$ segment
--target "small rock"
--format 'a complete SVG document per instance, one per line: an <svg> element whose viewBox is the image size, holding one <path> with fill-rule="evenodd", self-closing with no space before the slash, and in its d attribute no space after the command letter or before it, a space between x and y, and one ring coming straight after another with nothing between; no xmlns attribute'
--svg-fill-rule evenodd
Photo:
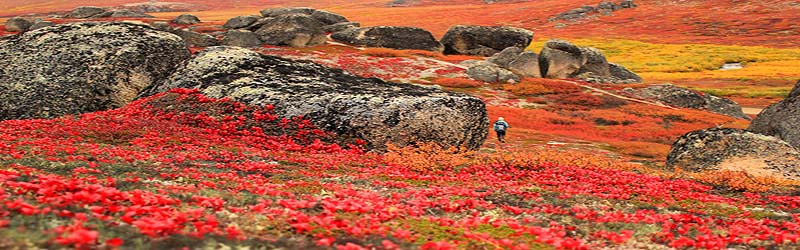
<svg viewBox="0 0 800 250"><path fill-rule="evenodd" d="M223 26L224 28L229 29L238 29L247 27L253 24L260 19L258 18L260 17L253 15L249 15L247 16L239 16L229 19Z"/></svg>
<svg viewBox="0 0 800 250"><path fill-rule="evenodd" d="M201 22L199 18L193 15L189 14L181 14L173 19L172 22L176 24L188 25L200 23Z"/></svg>
<svg viewBox="0 0 800 250"><path fill-rule="evenodd" d="M32 22L24 18L20 17L14 17L9 19L8 19L5 24L5 30L9 32L23 32L29 30L33 24Z"/></svg>
<svg viewBox="0 0 800 250"><path fill-rule="evenodd" d="M38 29L55 25L54 22L41 20L36 22L28 29L33 30L34 30Z"/></svg>

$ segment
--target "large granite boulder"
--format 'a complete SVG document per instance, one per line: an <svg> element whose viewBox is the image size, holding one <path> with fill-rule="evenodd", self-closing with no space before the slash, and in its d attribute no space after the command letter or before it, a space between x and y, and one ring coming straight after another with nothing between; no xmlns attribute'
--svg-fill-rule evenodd
<svg viewBox="0 0 800 250"><path fill-rule="evenodd" d="M33 26L33 22L27 19L20 17L14 17L9 19L8 19L5 24L5 30L9 32L23 32L28 30Z"/></svg>
<svg viewBox="0 0 800 250"><path fill-rule="evenodd" d="M800 153L792 146L777 138L748 132L743 130L723 128L713 128L704 130L693 131L679 138L673 145L668 155L666 165L670 168L679 168L690 171L697 172L712 170L720 170L743 171L756 176L770 176L796 180L800 180Z"/></svg>
<svg viewBox="0 0 800 250"><path fill-rule="evenodd" d="M785 99L768 107L760 112L756 118L752 121L748 129L750 131L761 134L774 136L783 140L796 147L800 148L800 80L797 84Z"/></svg>
<svg viewBox="0 0 800 250"><path fill-rule="evenodd" d="M410 49L436 51L442 51L442 46L434 37L430 32L420 28L412 27L384 26L378 26L374 27L353 28L331 34L331 38L337 41L360 46L373 47L380 47L396 49Z"/></svg>
<svg viewBox="0 0 800 250"><path fill-rule="evenodd" d="M533 38L533 32L528 30L518 28L502 26L483 26L457 25L450 28L441 39L444 49L444 54L458 54L484 56L491 56L509 47L516 47L524 50L529 45Z"/></svg>
<svg viewBox="0 0 800 250"><path fill-rule="evenodd" d="M154 30L148 26L126 23L96 23L88 22L57 25L30 31L22 35L0 40L0 120L56 117L69 114L77 114L121 107L134 99L142 89L166 77L183 61L191 56L179 36Z"/></svg>
<svg viewBox="0 0 800 250"><path fill-rule="evenodd" d="M527 51L520 54L512 61L508 65L507 69L516 74L522 77L528 77L541 78L541 72L539 64L539 56L533 52Z"/></svg>
<svg viewBox="0 0 800 250"><path fill-rule="evenodd" d="M488 120L485 105L480 99L463 94L447 92L434 88L388 82L375 78L362 78L339 69L330 68L308 61L295 61L261 54L242 48L221 46L209 48L196 54L195 58L180 68L168 79L142 92L142 97L176 88L196 88L209 97L220 98L226 97L250 105L274 105L274 109L279 116L285 117L302 116L324 130L337 133L339 142L347 143L359 138L366 141L371 148L384 149L386 143L393 143L400 146L429 141L437 142L445 145L466 146L474 150L482 145L488 133Z"/></svg>
<svg viewBox="0 0 800 250"><path fill-rule="evenodd" d="M561 40L551 40L546 43L539 56L541 72L543 77L558 79L573 77L581 68L587 62L587 58L582 49L575 45L569 42Z"/></svg>
<svg viewBox="0 0 800 250"><path fill-rule="evenodd" d="M675 107L697 109L704 110L741 119L750 120L750 117L746 115L738 104L728 99L668 84L661 85L652 85L644 88L634 89L626 89L627 94L640 99L653 100Z"/></svg>
<svg viewBox="0 0 800 250"><path fill-rule="evenodd" d="M255 32L263 43L271 45L298 47L314 46L323 44L328 39L323 28L325 24L316 20L309 15L303 14L287 14L263 19L256 22L260 25Z"/></svg>
<svg viewBox="0 0 800 250"><path fill-rule="evenodd" d="M319 10L311 8L303 7L289 7L285 8L274 8L262 10L260 12L263 17L275 17L285 15L292 15L297 14L308 15L325 25L330 25L340 23L349 22L347 18L337 14L323 10Z"/></svg>

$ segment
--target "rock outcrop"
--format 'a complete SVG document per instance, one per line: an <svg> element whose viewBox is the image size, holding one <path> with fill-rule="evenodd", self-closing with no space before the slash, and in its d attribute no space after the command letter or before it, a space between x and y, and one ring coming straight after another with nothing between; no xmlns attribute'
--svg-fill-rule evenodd
<svg viewBox="0 0 800 250"><path fill-rule="evenodd" d="M127 23L95 23L89 22L58 25L30 31L18 36L0 40L0 120L56 117L71 114L78 114L121 107L134 99L142 89L168 76L178 64L189 58L190 54L180 38L174 35L154 30L147 26Z"/></svg>
<svg viewBox="0 0 800 250"><path fill-rule="evenodd" d="M5 30L9 32L23 32L28 30L33 26L33 22L27 19L20 17L14 17L9 19L8 19L5 24Z"/></svg>
<svg viewBox="0 0 800 250"><path fill-rule="evenodd" d="M380 47L396 49L410 49L436 51L442 51L442 46L429 31L420 28L412 27L384 26L377 26L375 27L353 28L331 34L331 38L337 41L360 46L373 47Z"/></svg>
<svg viewBox="0 0 800 250"><path fill-rule="evenodd" d="M668 155L666 165L671 168L679 168L690 171L697 172L711 170L720 170L743 171L755 176L766 176L779 177L787 179L800 180L800 153L792 146L777 138L748 132L743 130L723 128L715 128L703 130L693 131L679 138L673 145Z"/></svg>
<svg viewBox="0 0 800 250"><path fill-rule="evenodd" d="M529 45L533 38L533 32L528 30L518 28L502 26L479 26L457 25L450 28L440 40L443 45L445 54L458 54L484 56L491 56L509 47L516 47L524 50Z"/></svg>
<svg viewBox="0 0 800 250"><path fill-rule="evenodd" d="M431 140L446 145L463 145L476 150L485 141L488 131L488 119L484 103L478 98L415 85L386 82L376 78L362 78L338 69L328 68L309 61L295 61L261 54L242 48L221 46L209 48L196 54L194 58L167 79L143 92L142 97L175 88L196 88L209 97L221 98L226 97L250 105L273 105L277 114L283 117L303 116L320 128L337 134L339 142L349 143L359 138L368 142L368 147L381 150L387 142L402 146Z"/></svg>
<svg viewBox="0 0 800 250"><path fill-rule="evenodd" d="M800 148L800 80L797 84L785 99L768 107L760 112L756 118L752 121L748 129L750 131L761 134L774 136L783 140L796 147Z"/></svg>
<svg viewBox="0 0 800 250"><path fill-rule="evenodd" d="M111 17L118 18L122 17L139 18L153 18L153 16L144 13L131 10L127 9L108 10L104 8L92 6L82 6L74 9L62 17L67 18L81 19L94 18L100 18Z"/></svg>
<svg viewBox="0 0 800 250"><path fill-rule="evenodd" d="M750 120L750 117L743 113L741 106L731 100L692 90L668 84L662 85L652 85L645 88L635 89L625 89L626 93L636 98L648 100L653 100L675 107L704 110L741 119Z"/></svg>
<svg viewBox="0 0 800 250"><path fill-rule="evenodd" d="M550 22L557 21L576 21L591 18L601 14L604 15L611 15L611 13L620 10L634 8L638 6L632 2L634 0L622 0L619 4L612 2L602 2L595 6L590 6L586 5L573 9L566 11L548 19Z"/></svg>
<svg viewBox="0 0 800 250"><path fill-rule="evenodd" d="M187 25L196 24L201 22L199 18L196 16L189 14L181 14L173 19L172 22L176 24Z"/></svg>

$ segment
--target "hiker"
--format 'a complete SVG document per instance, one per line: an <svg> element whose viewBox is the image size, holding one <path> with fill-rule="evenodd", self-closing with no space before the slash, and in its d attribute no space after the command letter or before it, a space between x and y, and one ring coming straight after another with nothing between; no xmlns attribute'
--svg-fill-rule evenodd
<svg viewBox="0 0 800 250"><path fill-rule="evenodd" d="M494 124L494 129L497 134L498 140L499 142L504 143L505 143L505 139L506 129L510 128L510 125L505 121L503 117L499 117L497 121Z"/></svg>

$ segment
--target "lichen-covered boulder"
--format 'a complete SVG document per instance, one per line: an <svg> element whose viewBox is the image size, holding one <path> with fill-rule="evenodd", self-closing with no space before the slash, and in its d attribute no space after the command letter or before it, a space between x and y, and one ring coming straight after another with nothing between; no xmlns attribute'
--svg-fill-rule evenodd
<svg viewBox="0 0 800 250"><path fill-rule="evenodd" d="M800 148L800 80L797 84L785 99L777 103L773 104L761 111L751 123L748 130L756 133L778 137L783 140L796 147Z"/></svg>
<svg viewBox="0 0 800 250"><path fill-rule="evenodd" d="M175 35L154 30L148 26L126 23L97 23L89 22L57 25L30 31L22 35L0 40L0 120L56 117L69 114L77 114L121 107L134 99L142 89L168 76L178 64L190 57L189 52L181 39Z"/></svg>
<svg viewBox="0 0 800 250"><path fill-rule="evenodd" d="M142 97L176 88L196 88L209 97L220 98L226 97L250 105L273 105L277 115L284 117L303 116L321 129L336 133L339 143L353 143L357 138L368 142L368 147L381 150L387 142L402 146L423 142L437 142L445 145L462 146L477 149L485 141L488 131L488 120L485 105L480 99L463 94L447 92L434 88L388 82L375 78L362 78L339 69L330 68L308 61L296 61L261 54L242 48L222 46L209 48L196 54L196 56L167 79L143 92Z"/></svg>
<svg viewBox="0 0 800 250"><path fill-rule="evenodd" d="M68 18L76 18L80 19L85 18L89 18L96 17L106 12L104 8L92 6L82 6L74 9L63 17Z"/></svg>
<svg viewBox="0 0 800 250"><path fill-rule="evenodd" d="M503 50L509 47L516 47L524 50L529 45L533 38L533 32L525 29L503 26L485 26L457 25L450 28L441 39L444 49L444 54L458 54L484 56L490 56Z"/></svg>
<svg viewBox="0 0 800 250"><path fill-rule="evenodd" d="M582 53L585 57L586 61L575 74L591 73L593 75L597 77L611 77L609 63L604 55L600 51L595 48L591 47L580 48Z"/></svg>
<svg viewBox="0 0 800 250"><path fill-rule="evenodd" d="M746 115L738 104L731 100L692 90L668 84L652 85L644 88L634 89L627 89L626 93L640 99L659 101L664 104L676 107L704 110L741 119L750 120L750 117Z"/></svg>
<svg viewBox="0 0 800 250"><path fill-rule="evenodd" d="M575 75L574 74L588 61L582 50L577 46L569 42L561 40L551 40L546 43L539 56L541 72L543 77L558 79L568 78Z"/></svg>
<svg viewBox="0 0 800 250"><path fill-rule="evenodd" d="M337 41L360 46L373 47L380 47L396 49L410 49L436 51L442 51L442 46L429 31L420 28L412 27L388 26L374 26L376 27L353 28L331 34L331 38Z"/></svg>
<svg viewBox="0 0 800 250"><path fill-rule="evenodd" d="M327 39L325 31L323 29L324 24L311 17L310 15L302 14L287 14L283 15L262 19L257 22L260 26L255 32L263 43L271 45L298 47L314 46L323 44Z"/></svg>
<svg viewBox="0 0 800 250"><path fill-rule="evenodd" d="M690 171L697 172L712 170L721 170L742 171L757 176L769 176L796 180L800 180L800 152L787 143L777 138L753 133L738 129L720 128L714 128L690 132L678 139L673 145L667 157L666 165L670 168L679 168Z"/></svg>

